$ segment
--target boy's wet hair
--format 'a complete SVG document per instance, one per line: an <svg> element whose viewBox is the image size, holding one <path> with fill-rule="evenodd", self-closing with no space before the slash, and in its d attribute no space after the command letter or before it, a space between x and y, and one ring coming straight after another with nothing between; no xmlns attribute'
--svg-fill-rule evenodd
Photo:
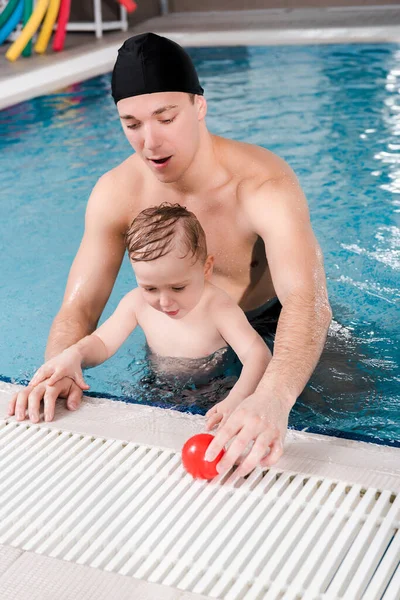
<svg viewBox="0 0 400 600"><path fill-rule="evenodd" d="M195 215L181 205L164 202L160 205L148 208L140 212L132 222L125 236L127 249L130 259L134 262L155 260L167 254L178 246L184 249L183 258L190 254L196 261L200 260L204 263L207 257L206 237L203 229Z"/></svg>

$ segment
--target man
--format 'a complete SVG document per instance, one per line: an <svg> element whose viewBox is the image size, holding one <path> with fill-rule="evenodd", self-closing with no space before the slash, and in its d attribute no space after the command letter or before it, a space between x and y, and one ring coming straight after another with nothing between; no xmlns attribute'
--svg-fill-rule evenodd
<svg viewBox="0 0 400 600"><path fill-rule="evenodd" d="M294 174L285 162L265 149L212 135L207 129L205 121L207 105L192 62L180 46L169 40L153 34L142 34L127 40L120 50L113 73L112 92L126 137L135 151L127 160L101 177L91 195L87 207L84 237L71 269L62 306L52 325L45 357L50 358L94 330L112 289L123 258L125 232L135 216L143 209L164 202L179 203L196 214L205 231L210 253L216 258L212 282L226 291L251 318L262 316L268 322L278 319L273 357L255 393L245 399L220 426L208 451L210 461L225 443L234 438L220 465L220 473L230 468L251 442L255 442L237 472L243 476L259 464L266 466L274 464L282 454L289 412L306 384L321 354L331 318L321 252L312 230L306 201ZM70 379L65 378L52 387L43 382L33 388L29 386L12 399L9 412L23 421L27 407L31 421L38 422L40 401L44 400L45 420L53 420L56 397L66 397L68 409L75 410L81 402L81 389Z"/></svg>

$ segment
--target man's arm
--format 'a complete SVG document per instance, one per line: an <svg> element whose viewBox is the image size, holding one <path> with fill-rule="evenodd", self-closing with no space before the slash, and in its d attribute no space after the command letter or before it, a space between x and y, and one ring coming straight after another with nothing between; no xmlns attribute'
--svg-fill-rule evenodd
<svg viewBox="0 0 400 600"><path fill-rule="evenodd" d="M58 354L63 350L92 332L95 328L111 292L124 255L124 224L113 203L115 192L113 188L113 173L107 173L97 183L89 199L86 212L84 236L71 268L62 305L51 327L46 350L46 360Z"/></svg>
<svg viewBox="0 0 400 600"><path fill-rule="evenodd" d="M221 473L231 467L252 440L254 445L238 471L241 476L247 474L258 464L268 466L275 463L282 454L289 412L306 384L317 363L323 348L331 317L331 311L328 300L322 254L312 231L307 204L303 193L292 171L287 166L280 178L266 181L251 197L246 198L244 204L251 226L264 240L268 262L276 293L282 305L275 341L273 357L254 394L246 398L217 433L207 452L207 459L211 460L227 442L236 436L219 466Z"/></svg>
<svg viewBox="0 0 400 600"><path fill-rule="evenodd" d="M62 306L52 325L46 351L46 359L53 357L93 331L110 294L124 254L124 238L123 233L125 226L118 210L118 198L115 193L114 173L110 172L103 176L96 185L89 199L85 221L85 231L79 250L71 268ZM44 416L46 421L51 421L54 416L55 405L58 395L67 399L67 407L71 410L77 409L81 403L82 391L71 379L66 378L49 387L45 380L35 387L29 386L14 395L9 404L8 415L16 415L17 420L24 420L27 407L30 420L38 423L41 400L44 400Z"/></svg>
<svg viewBox="0 0 400 600"><path fill-rule="evenodd" d="M280 179L266 182L258 191L253 202L249 201L249 215L257 232L263 239L274 288L282 306L275 339L273 357L258 388L280 390L280 394L286 398L291 408L307 383L318 361L323 349L332 315L328 299L322 253L311 227L307 202L294 174L290 171Z"/></svg>

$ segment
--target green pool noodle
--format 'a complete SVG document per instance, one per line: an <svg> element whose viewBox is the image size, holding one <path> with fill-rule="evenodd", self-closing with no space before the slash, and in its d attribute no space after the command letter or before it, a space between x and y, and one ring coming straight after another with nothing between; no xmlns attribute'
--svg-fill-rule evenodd
<svg viewBox="0 0 400 600"><path fill-rule="evenodd" d="M33 7L33 0L24 0L23 26L24 25L25 26L30 17L32 13ZM32 40L30 40L24 49L21 56L28 57L31 55L32 47Z"/></svg>
<svg viewBox="0 0 400 600"><path fill-rule="evenodd" d="M9 1L3 11L1 12L0 17L0 28L6 23L14 11L17 6L19 2L19 0L9 0Z"/></svg>

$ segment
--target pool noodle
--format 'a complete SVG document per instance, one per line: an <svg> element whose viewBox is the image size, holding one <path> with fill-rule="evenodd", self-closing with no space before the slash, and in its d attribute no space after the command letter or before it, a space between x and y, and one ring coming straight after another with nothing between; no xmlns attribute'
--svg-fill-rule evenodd
<svg viewBox="0 0 400 600"><path fill-rule="evenodd" d="M137 8L137 5L135 1L133 0L118 0L116 1L126 9L128 13L134 12Z"/></svg>
<svg viewBox="0 0 400 600"><path fill-rule="evenodd" d="M12 32L17 26L21 19L22 19L23 13L24 0L18 0L18 4L16 6L15 11L11 15L7 22L1 27L0 32L0 44L2 44L9 36Z"/></svg>
<svg viewBox="0 0 400 600"><path fill-rule="evenodd" d="M8 50L5 56L9 61L15 61L19 56L39 27L48 8L49 0L38 0L37 5L28 22L17 39Z"/></svg>
<svg viewBox="0 0 400 600"><path fill-rule="evenodd" d="M20 0L9 0L9 1L0 15L0 28L2 28L7 22L11 16L14 12L16 8L19 4Z"/></svg>
<svg viewBox="0 0 400 600"><path fill-rule="evenodd" d="M25 0L24 3L23 25L24 26L26 25L32 13L33 9L33 0ZM31 55L32 44L32 40L30 40L24 49L21 56L28 57Z"/></svg>
<svg viewBox="0 0 400 600"><path fill-rule="evenodd" d="M57 29L53 41L53 51L62 51L64 46L66 31L67 24L69 19L70 12L71 0L61 0L61 5L58 18Z"/></svg>
<svg viewBox="0 0 400 600"><path fill-rule="evenodd" d="M54 23L56 22L59 11L60 5L60 0L50 0L49 8L48 9L39 35L35 47L35 51L41 54L45 52L49 42L53 29Z"/></svg>

